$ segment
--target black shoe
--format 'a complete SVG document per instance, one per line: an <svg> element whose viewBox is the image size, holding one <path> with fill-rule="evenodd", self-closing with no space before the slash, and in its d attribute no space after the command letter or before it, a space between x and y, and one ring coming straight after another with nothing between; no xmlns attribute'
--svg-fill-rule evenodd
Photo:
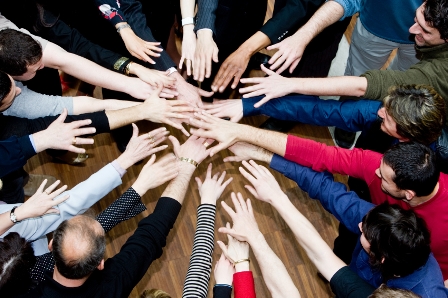
<svg viewBox="0 0 448 298"><path fill-rule="evenodd" d="M267 67L268 67L268 61L269 61L271 57L268 55L257 52L251 57L249 62L248 65L248 69L261 70L260 65L261 64L262 64Z"/></svg>
<svg viewBox="0 0 448 298"><path fill-rule="evenodd" d="M264 122L260 125L260 128L274 131L283 132L285 133L292 129L295 126L296 122L283 120L279 120L271 117Z"/></svg>
<svg viewBox="0 0 448 298"><path fill-rule="evenodd" d="M349 149L353 146L356 137L356 133L352 132L348 132L339 128L335 128L334 133L334 138L337 145L342 148Z"/></svg>

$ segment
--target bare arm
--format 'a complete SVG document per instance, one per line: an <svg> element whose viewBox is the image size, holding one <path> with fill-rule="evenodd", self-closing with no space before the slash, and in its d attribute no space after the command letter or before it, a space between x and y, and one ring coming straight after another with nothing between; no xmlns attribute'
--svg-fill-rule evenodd
<svg viewBox="0 0 448 298"><path fill-rule="evenodd" d="M192 72L191 71L193 64L194 57L196 46L196 35L194 31L194 23L183 26L182 54L179 65L179 69L181 69L184 61L185 60L187 71L187 75L190 76ZM182 19L187 18L193 18L195 15L194 11L196 5L195 0L181 0L180 3Z"/></svg>
<svg viewBox="0 0 448 298"><path fill-rule="evenodd" d="M105 110L115 110L127 108L134 106L141 105L141 103L137 102L109 99L102 100L91 97L85 96L78 96L73 98L73 111L75 115L86 113L95 112Z"/></svg>

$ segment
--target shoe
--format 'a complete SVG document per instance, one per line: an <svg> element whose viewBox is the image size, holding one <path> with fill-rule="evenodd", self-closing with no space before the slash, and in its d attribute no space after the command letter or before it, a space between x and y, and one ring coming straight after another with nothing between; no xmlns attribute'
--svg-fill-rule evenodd
<svg viewBox="0 0 448 298"><path fill-rule="evenodd" d="M250 59L250 60L248 64L248 69L259 70L261 70L260 65L262 64L267 67L269 66L268 61L269 61L271 57L268 55L258 52L257 51Z"/></svg>
<svg viewBox="0 0 448 298"><path fill-rule="evenodd" d="M335 142L339 147L347 149L350 149L354 144L356 136L356 133L352 132L348 132L339 128L335 128L334 133L334 138Z"/></svg>
<svg viewBox="0 0 448 298"><path fill-rule="evenodd" d="M63 162L67 164L74 165L82 163L90 157L87 154L83 153L76 154L76 153L71 152L67 152L66 154L59 156L54 156L53 158L59 161Z"/></svg>
<svg viewBox="0 0 448 298"><path fill-rule="evenodd" d="M295 126L296 122L283 120L279 120L271 117L264 122L260 125L260 128L269 130L274 131L282 132L285 133L292 129Z"/></svg>
<svg viewBox="0 0 448 298"><path fill-rule="evenodd" d="M24 187L24 194L27 196L31 196L35 194L37 190L45 179L47 179L47 182L46 187L50 186L51 185L58 180L55 177L47 175L38 175L30 174L29 180L27 184Z"/></svg>

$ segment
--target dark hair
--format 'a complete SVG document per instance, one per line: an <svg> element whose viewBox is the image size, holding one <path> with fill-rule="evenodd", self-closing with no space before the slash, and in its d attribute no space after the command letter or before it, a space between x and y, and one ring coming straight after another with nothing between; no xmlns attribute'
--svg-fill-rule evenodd
<svg viewBox="0 0 448 298"><path fill-rule="evenodd" d="M438 30L440 34L441 39L447 41L448 37L448 5L446 0L426 0L424 4L424 12L423 12L425 20L430 26Z"/></svg>
<svg viewBox="0 0 448 298"><path fill-rule="evenodd" d="M85 277L92 273L101 262L104 256L106 245L104 234L97 232L92 226L93 219L86 216L80 215L72 219L62 222L53 234L53 248L52 253L55 260L56 267L61 275L69 279L80 279ZM83 242L87 244L87 249L84 251L79 253L78 257L70 259L64 255L64 248L70 243L66 243L66 238L70 236L70 240L74 238L79 242Z"/></svg>
<svg viewBox="0 0 448 298"><path fill-rule="evenodd" d="M12 84L12 82L9 76L4 72L0 70L0 102L11 92Z"/></svg>
<svg viewBox="0 0 448 298"><path fill-rule="evenodd" d="M30 243L23 238L16 232L12 232L5 236L0 244L0 295L3 297L11 297L20 294L26 293L32 283L29 270L34 266L36 259L34 255L34 251Z"/></svg>
<svg viewBox="0 0 448 298"><path fill-rule="evenodd" d="M39 42L35 41L31 36L16 30L10 29L0 30L0 69L12 76L17 76L22 75L27 72L27 67L38 63L42 57L42 48Z"/></svg>
<svg viewBox="0 0 448 298"><path fill-rule="evenodd" d="M432 193L439 179L440 171L436 161L436 155L431 149L424 145L414 142L402 142L391 147L383 156L383 162L387 165L391 167L394 172L393 182L394 182L400 190L411 190L415 192L416 196L426 196Z"/></svg>
<svg viewBox="0 0 448 298"><path fill-rule="evenodd" d="M382 275L383 281L386 281L397 276L403 277L410 274L422 266L426 263L430 254L430 234L423 219L419 218L412 210L405 210L397 205L389 205L387 202L377 206L367 213L362 222L362 228L365 238L370 244L370 263L372 267L379 270Z"/></svg>
<svg viewBox="0 0 448 298"><path fill-rule="evenodd" d="M384 100L384 106L387 112L396 123L397 133L401 136L413 141L428 145L436 140L441 134L443 125L445 124L446 118L445 101L432 87L424 85L417 85L402 85L394 86L389 89L388 94Z"/></svg>

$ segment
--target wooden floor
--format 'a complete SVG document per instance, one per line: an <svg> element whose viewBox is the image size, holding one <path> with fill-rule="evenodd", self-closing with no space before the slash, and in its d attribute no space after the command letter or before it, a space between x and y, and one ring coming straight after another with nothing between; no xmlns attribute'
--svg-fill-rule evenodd
<svg viewBox="0 0 448 298"><path fill-rule="evenodd" d="M188 266L196 223L196 209L200 201L196 184L192 179L184 205L177 221L168 238L167 245L161 258L152 264L146 275L135 288L130 297L136 297L145 289L156 288L163 289L174 297L181 297L183 284ZM290 230L276 212L268 204L252 199L257 221L260 229L269 244L285 265L295 284L303 297L333 297L328 285L317 276L317 271L294 238ZM53 175L71 188L116 158L119 153L109 134L95 136L95 145L85 146L90 157L82 166L72 166L54 162L44 152L32 158L25 167L30 173ZM318 202L312 200L291 181L277 173L274 173L282 188L294 204L312 223L330 246L337 234L337 221L322 208ZM149 192L142 198L149 210L134 218L121 224L112 230L107 236L108 241L106 257L111 257L117 253L122 245L135 229L139 220L151 213L165 185ZM223 163L222 159L230 153L226 150L204 161L198 168L195 174L203 179L208 163L213 163L213 172L226 170L234 179L220 199L231 204L230 191L241 191L245 197L253 198L243 187L246 182L237 169L238 163ZM96 213L102 210L133 184L143 164L131 167L123 179L123 183L93 207ZM333 145L327 128L298 124L290 133ZM257 297L271 297L264 283L257 263L251 254L251 269L254 274ZM230 220L218 203L215 230ZM265 120L264 116L245 118L242 123L258 126ZM161 126L141 121L138 125L142 133ZM181 140L185 140L182 134L170 128L172 134ZM213 257L215 262L219 256L220 250L216 244ZM83 91L86 86L76 83L75 92ZM225 236L215 232L215 240L226 240ZM212 298L213 275L210 282L209 293ZM346 177L336 177L337 181L346 182ZM95 94L99 94L97 88Z"/></svg>

